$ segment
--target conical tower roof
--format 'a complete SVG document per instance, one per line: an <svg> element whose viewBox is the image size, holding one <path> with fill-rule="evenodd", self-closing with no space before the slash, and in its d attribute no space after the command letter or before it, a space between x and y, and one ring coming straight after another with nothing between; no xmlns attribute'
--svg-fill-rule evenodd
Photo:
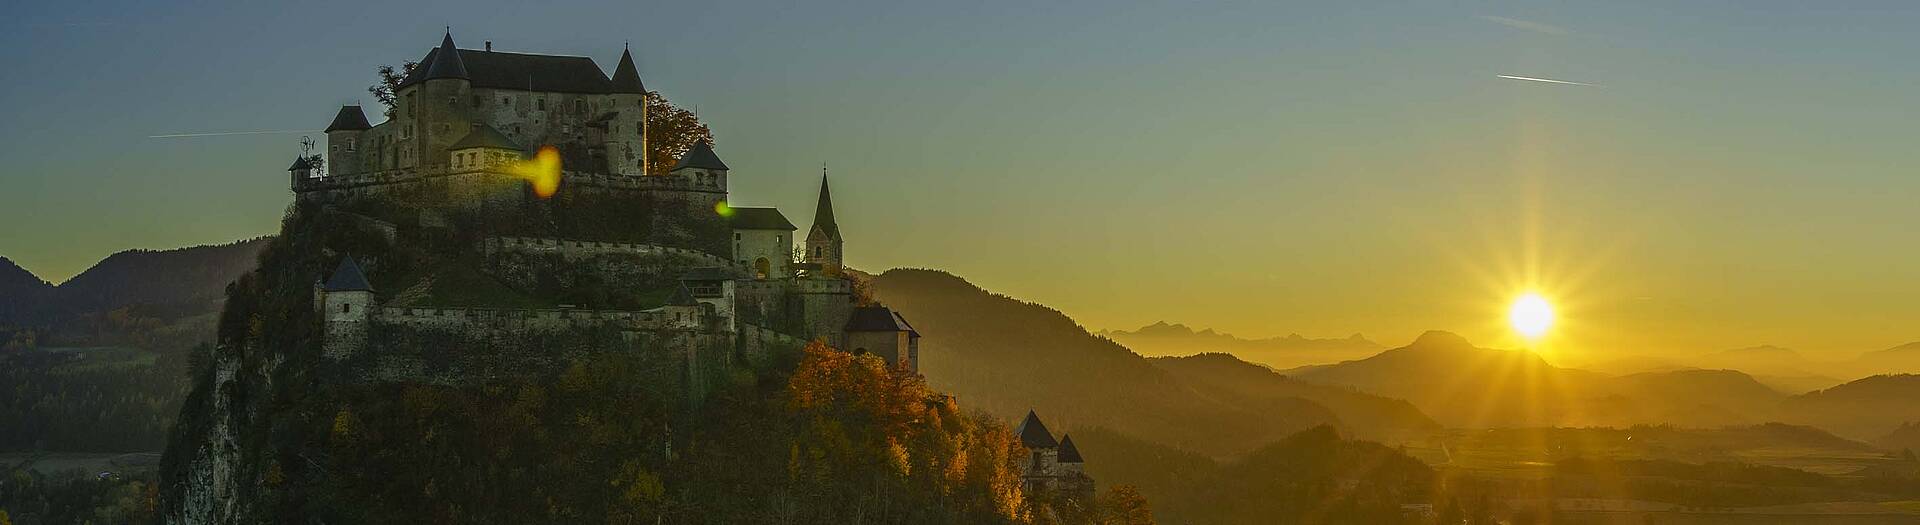
<svg viewBox="0 0 1920 525"><path fill-rule="evenodd" d="M1058 455L1058 461L1062 463L1084 463L1082 458L1076 447L1071 439L1070 435L1063 435L1060 444Z"/></svg>
<svg viewBox="0 0 1920 525"><path fill-rule="evenodd" d="M469 79L469 74L451 37L449 31L443 38L442 42L434 55L432 63L426 66L426 80L447 78L454 79Z"/></svg>
<svg viewBox="0 0 1920 525"><path fill-rule="evenodd" d="M1034 411L1030 410L1025 418L1015 431L1026 447L1033 449L1054 448L1058 447L1058 442L1051 436L1050 432L1039 419Z"/></svg>
<svg viewBox="0 0 1920 525"><path fill-rule="evenodd" d="M329 133L336 131L361 131L370 129L371 127L361 107L357 105L345 105L340 109L331 123L323 132Z"/></svg>
<svg viewBox="0 0 1920 525"><path fill-rule="evenodd" d="M809 235L809 240L816 240L816 236L823 236L827 239L837 239L840 235L834 216L827 177L823 172L813 225Z"/></svg>
<svg viewBox="0 0 1920 525"><path fill-rule="evenodd" d="M323 289L328 292L349 291L372 291L372 288L354 259L349 256L344 258L325 284Z"/></svg>
<svg viewBox="0 0 1920 525"><path fill-rule="evenodd" d="M311 169L311 164L306 156L297 156L296 159L288 169L288 171L295 171Z"/></svg>
<svg viewBox="0 0 1920 525"><path fill-rule="evenodd" d="M725 171L729 169L714 152L710 143L705 140L701 140L682 157L672 170L678 170L684 168L696 168Z"/></svg>
<svg viewBox="0 0 1920 525"><path fill-rule="evenodd" d="M647 92L639 75L629 50L624 49L611 80L611 89L612 93L635 94L643 94Z"/></svg>

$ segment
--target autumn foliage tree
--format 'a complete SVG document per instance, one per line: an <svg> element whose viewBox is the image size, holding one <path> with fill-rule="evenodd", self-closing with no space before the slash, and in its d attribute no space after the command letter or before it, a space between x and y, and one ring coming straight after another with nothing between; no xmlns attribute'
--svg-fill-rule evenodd
<svg viewBox="0 0 1920 525"><path fill-rule="evenodd" d="M711 130L699 120L697 114L674 105L657 91L649 91L647 95L647 112L645 116L648 175L666 175L681 157L699 141L713 141Z"/></svg>

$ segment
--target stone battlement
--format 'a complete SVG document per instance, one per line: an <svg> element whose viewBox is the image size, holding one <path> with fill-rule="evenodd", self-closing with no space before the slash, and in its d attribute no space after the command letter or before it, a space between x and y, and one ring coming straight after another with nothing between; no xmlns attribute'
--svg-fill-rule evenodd
<svg viewBox="0 0 1920 525"><path fill-rule="evenodd" d="M548 253L558 254L569 259L607 254L658 255L675 255L694 258L713 266L726 266L731 264L726 258L692 249L637 243L624 243L529 237L488 237L482 241L482 251L489 256L499 252Z"/></svg>
<svg viewBox="0 0 1920 525"><path fill-rule="evenodd" d="M670 317L662 311L599 310L559 308L544 309L465 308L461 307L435 308L381 306L375 310L373 322L422 328L492 329L530 331L575 329L595 327L611 327L624 330L653 330L670 329Z"/></svg>
<svg viewBox="0 0 1920 525"><path fill-rule="evenodd" d="M443 165L426 165L426 167L403 167L343 175L330 175L301 179L294 184L294 192L331 192L335 190L352 190L356 188L389 187L462 175L466 177L477 175L515 179L513 173L483 169L452 169ZM717 179L699 179L685 175L618 175L588 171L561 171L561 185L581 185L585 187L612 188L616 190L673 190L677 192L701 192L726 198L726 183Z"/></svg>

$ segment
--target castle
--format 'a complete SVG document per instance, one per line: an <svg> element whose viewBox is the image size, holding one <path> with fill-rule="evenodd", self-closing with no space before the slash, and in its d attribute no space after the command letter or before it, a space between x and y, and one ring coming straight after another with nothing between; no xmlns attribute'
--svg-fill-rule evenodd
<svg viewBox="0 0 1920 525"><path fill-rule="evenodd" d="M1022 465L1022 482L1029 491L1049 491L1059 494L1068 499L1090 502L1095 490L1094 480L1085 473L1083 458L1069 435L1063 434L1057 442L1035 412L1031 410L1015 430L1015 434L1029 450L1030 456Z"/></svg>
<svg viewBox="0 0 1920 525"><path fill-rule="evenodd" d="M323 313L323 354L338 361L364 354L372 332L390 326L471 334L551 334L609 328L634 341L655 341L674 349L685 363L755 357L773 345L796 346L815 339L855 353L870 353L918 373L918 334L900 314L878 304L857 305L852 283L843 270L844 247L824 169L812 224L803 242L794 235L798 228L776 208L732 206L728 201L729 168L707 142L699 142L664 173L650 173L646 158L647 91L627 50L609 77L590 58L502 52L456 48L450 32L397 84L388 120L372 125L359 106L343 106L326 129L325 170L301 157L289 169L296 201L331 209L361 199L401 194L433 196L436 208L419 210L420 224L433 227L441 216L547 198L549 191L520 171L543 155L558 156L554 184L574 192L658 205L679 215L658 221L677 232L673 241L567 238L463 232L477 244L468 248L497 272L512 270L516 257L540 257L571 262L626 257L670 262L639 271L671 274L659 306L617 310L569 307L511 308L485 304L396 304L397 290L374 290L364 260L341 256L336 269L315 283L314 306ZM378 219L341 211L391 238L397 228Z"/></svg>

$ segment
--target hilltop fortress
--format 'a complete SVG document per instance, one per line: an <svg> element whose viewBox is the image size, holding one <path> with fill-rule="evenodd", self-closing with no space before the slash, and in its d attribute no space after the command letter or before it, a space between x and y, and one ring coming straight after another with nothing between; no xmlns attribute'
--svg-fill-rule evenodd
<svg viewBox="0 0 1920 525"><path fill-rule="evenodd" d="M326 130L325 170L301 156L289 169L297 205L316 208L401 250L422 250L431 257L337 253L335 270L316 277L313 306L324 313L323 354L335 361L366 362L366 378L458 382L478 369L510 369L518 364L448 365L440 358L392 350L392 340L431 334L518 354L549 352L557 339L583 332L617 333L621 341L670 350L695 389L702 365L761 356L771 347L820 340L851 352L876 354L894 365L918 372L918 335L902 316L881 305L862 302L842 266L845 248L823 169L814 217L804 240L794 237L798 229L779 209L735 206L729 202L729 169L707 141L694 146L669 169L650 172L646 157L647 95L630 52L624 52L610 77L588 58L458 49L449 33L398 83L388 120L371 125L360 106L342 106ZM485 275L466 284L447 284L454 273L405 269L413 259L457 260ZM590 304L522 299L559 294L568 297L609 298ZM546 182L523 172L542 163L557 163Z"/></svg>

